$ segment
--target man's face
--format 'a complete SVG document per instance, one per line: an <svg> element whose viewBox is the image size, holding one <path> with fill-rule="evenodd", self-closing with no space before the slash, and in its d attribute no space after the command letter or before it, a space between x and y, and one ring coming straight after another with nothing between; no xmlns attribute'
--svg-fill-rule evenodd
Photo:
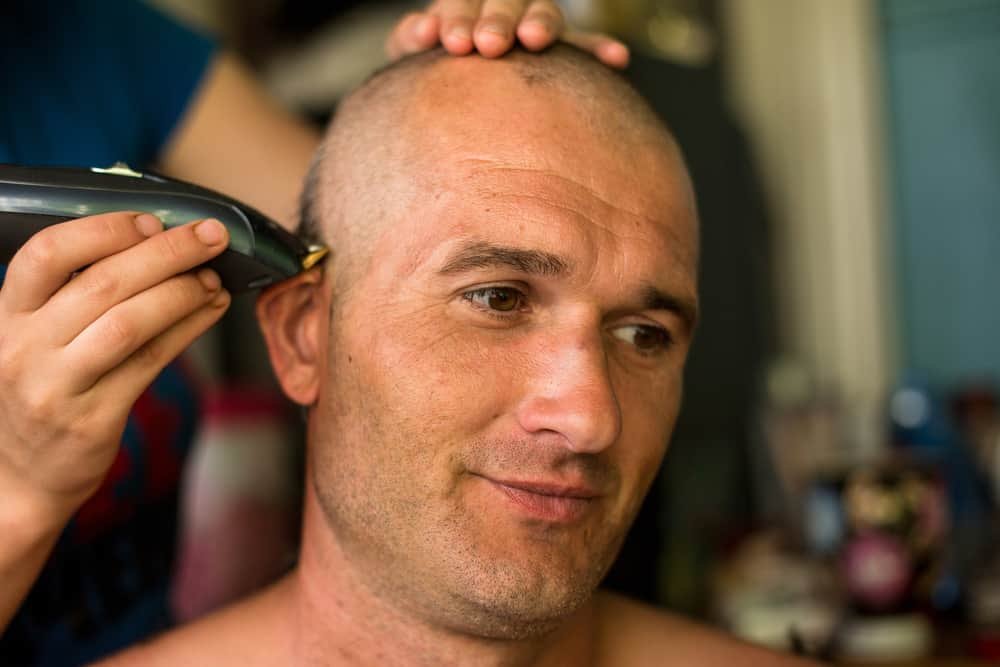
<svg viewBox="0 0 1000 667"><path fill-rule="evenodd" d="M438 624L498 637L523 636L542 630L586 601L610 565L661 461L680 402L682 370L691 334L697 254L694 215L680 165L659 152L621 147L593 136L586 124L573 122L573 100L549 89L511 100L499 86L473 100L438 98L412 110L412 166L406 173L419 196L400 205L376 241L367 267L336 300L331 320L326 375L311 423L313 485L337 542L376 592Z"/></svg>

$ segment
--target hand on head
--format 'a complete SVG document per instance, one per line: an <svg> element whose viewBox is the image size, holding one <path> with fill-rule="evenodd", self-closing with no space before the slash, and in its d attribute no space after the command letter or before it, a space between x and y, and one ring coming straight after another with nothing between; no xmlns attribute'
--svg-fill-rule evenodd
<svg viewBox="0 0 1000 667"><path fill-rule="evenodd" d="M408 14L397 25L387 41L386 50L393 59L432 48L440 43L451 55L465 55L476 51L486 57L499 57L506 53L517 43L532 51L542 50L561 40L588 51L606 65L622 69L628 64L629 52L624 44L604 34L573 30L567 26L562 12L555 0L435 0L425 10Z"/></svg>

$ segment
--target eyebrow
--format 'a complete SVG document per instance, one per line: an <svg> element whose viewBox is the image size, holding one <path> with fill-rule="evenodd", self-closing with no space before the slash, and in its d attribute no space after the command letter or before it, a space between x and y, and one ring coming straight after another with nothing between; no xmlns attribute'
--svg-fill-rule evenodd
<svg viewBox="0 0 1000 667"><path fill-rule="evenodd" d="M511 268L523 273L552 277L564 275L570 271L570 262L560 256L545 252L498 245L486 242L475 242L463 246L453 254L439 271L441 275L457 274L468 271L502 267ZM677 314L691 331L695 328L698 318L698 308L695 300L667 293L656 287L647 283L642 289L639 301L644 310L662 310Z"/></svg>
<svg viewBox="0 0 1000 667"><path fill-rule="evenodd" d="M451 256L438 273L445 275L461 273L466 271L502 267L510 268L523 273L553 277L568 274L570 267L569 262L558 256L547 252L502 246L484 242L475 242L461 248Z"/></svg>
<svg viewBox="0 0 1000 667"><path fill-rule="evenodd" d="M668 294L651 285L647 285L643 288L642 303L645 310L662 310L676 313L685 323L689 330L694 330L698 320L698 308L696 302L691 299Z"/></svg>

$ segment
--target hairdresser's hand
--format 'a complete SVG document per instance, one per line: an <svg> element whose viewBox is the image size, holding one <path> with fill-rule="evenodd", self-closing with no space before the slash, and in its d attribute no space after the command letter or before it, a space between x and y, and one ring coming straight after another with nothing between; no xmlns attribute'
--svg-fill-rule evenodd
<svg viewBox="0 0 1000 667"><path fill-rule="evenodd" d="M203 222L164 231L159 220L149 214L113 213L84 218L49 227L32 237L10 262L0 298L0 498L17 498L47 521L65 521L98 488L115 457L131 406L162 369L223 314L230 299L213 270L190 271L226 248L227 232L217 221Z"/></svg>
<svg viewBox="0 0 1000 667"><path fill-rule="evenodd" d="M432 48L439 43L453 55L465 55L475 50L487 57L498 57L510 50L516 41L529 50L541 50L560 39L590 52L607 65L622 68L627 65L629 57L628 49L620 42L603 34L575 31L567 28L562 12L555 0L435 0L424 11L410 13L399 22L388 39L386 48L389 55L393 59Z"/></svg>
<svg viewBox="0 0 1000 667"><path fill-rule="evenodd" d="M100 484L115 457L131 406L162 368L221 316L230 300L213 271L189 271L221 252L227 243L226 231L218 223L189 225L163 232L159 220L147 214L115 213L82 218L50 227L33 236L9 263L0 296L0 554L0 634L30 588L67 521ZM195 230L214 231L214 238L199 240Z"/></svg>

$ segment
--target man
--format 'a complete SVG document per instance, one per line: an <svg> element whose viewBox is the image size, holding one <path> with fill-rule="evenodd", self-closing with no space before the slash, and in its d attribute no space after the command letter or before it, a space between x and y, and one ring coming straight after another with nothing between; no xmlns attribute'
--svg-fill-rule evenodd
<svg viewBox="0 0 1000 667"><path fill-rule="evenodd" d="M289 398L308 408L308 458L303 543L298 568L278 584L245 602L119 657L124 664L417 664L421 665L792 664L794 660L746 646L668 615L595 590L611 563L659 463L680 403L682 367L696 321L697 226L692 194L680 155L669 136L635 93L614 76L567 46L538 57L518 52L504 61L419 56L382 72L346 101L328 132L323 159L314 164L306 200L306 223L335 250L329 265L272 288L259 299L258 311L277 376Z"/></svg>
<svg viewBox="0 0 1000 667"><path fill-rule="evenodd" d="M111 396L101 395L101 386L73 384L81 364L88 366L100 356L78 346L80 357L68 358L62 348L77 332L66 308L46 302L72 303L109 278L96 271L62 290L73 270L62 262L80 258L78 268L105 258L99 248L122 250L125 246L87 244L111 240L101 218L64 225L40 237L56 255L45 262L25 262L4 281L4 258L0 258L0 332L3 386L0 398L0 516L0 590L0 664L63 664L84 662L150 634L165 622L182 467L188 462L199 415L199 381L177 360L141 381L142 396L118 390ZM17 0L5 4L0 23L0 68L9 73L0 110L0 162L40 165L106 166L117 160L199 183L244 200L290 228L297 222L295 202L320 136L316 130L279 108L234 56L208 38L180 25L143 2L92 3L87 0ZM393 58L441 43L452 53L500 56L515 40L536 50L561 37L583 45L608 64L623 66L628 51L609 37L567 30L554 0L486 2L475 0L439 0L401 20L386 45ZM245 591L258 576L285 569L289 539L285 521L274 520L268 537L253 529L261 544L252 567L224 558L248 528L214 521L187 522L187 543L213 545L211 560L231 575L211 588L214 595L184 587L187 611ZM103 411L131 410L125 430L101 441L114 450L75 464L86 451L58 449L68 432L59 428L73 403L58 392L68 386L93 392L86 422L101 422ZM259 476L262 468L281 480L280 460L261 464L261 455L239 478L254 480L252 491L228 486L221 503L237 508L269 482ZM55 503L43 493L50 511L33 515L37 503L21 504L18 490L39 491L36 482L59 489ZM71 494L48 472L56 460L59 470L85 473ZM42 393L58 406L59 417L33 422ZM140 283L150 262L126 263L128 276ZM147 307L158 315L177 311L176 295L158 286L155 293L175 299L172 307ZM242 460L227 460L227 477ZM13 309L31 303L33 315ZM109 340L100 335L96 347L104 348Z"/></svg>

